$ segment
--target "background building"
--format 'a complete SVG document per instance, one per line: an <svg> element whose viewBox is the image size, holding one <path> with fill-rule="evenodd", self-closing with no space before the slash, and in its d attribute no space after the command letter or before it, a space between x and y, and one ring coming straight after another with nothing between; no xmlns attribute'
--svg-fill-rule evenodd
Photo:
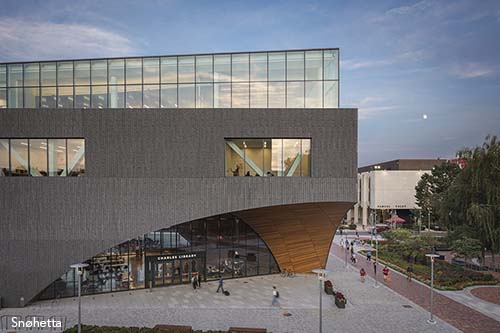
<svg viewBox="0 0 500 333"><path fill-rule="evenodd" d="M338 109L338 49L305 50L189 55L157 57L98 59L0 64L0 107L7 108L0 111L0 258L0 292L5 306L20 306L34 299L70 296L75 292L74 274L67 269L71 263L86 261L90 265L84 276L84 294L95 293L185 283L195 274L205 280L273 273L287 268L303 273L325 265L333 235L344 214L356 202L357 128L357 109Z"/></svg>
<svg viewBox="0 0 500 333"><path fill-rule="evenodd" d="M416 194L415 188L422 175L431 171L434 166L447 162L443 159L400 159L366 166L358 169L358 201L351 210L347 213L347 222L361 225L364 228L373 223L371 218L376 218L376 223L384 223L380 214L375 214L371 217L372 213L379 211L384 211L386 218L395 213L410 223L410 218L409 214L410 210L419 208L416 204L415 194Z"/></svg>

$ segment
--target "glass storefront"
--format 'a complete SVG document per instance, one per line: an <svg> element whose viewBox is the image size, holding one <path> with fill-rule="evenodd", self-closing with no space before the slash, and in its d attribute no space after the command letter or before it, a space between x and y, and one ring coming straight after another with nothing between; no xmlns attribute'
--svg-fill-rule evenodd
<svg viewBox="0 0 500 333"><path fill-rule="evenodd" d="M13 64L0 64L0 108L188 108L338 108L339 49L320 49L315 50L194 55L71 61L36 62Z"/></svg>
<svg viewBox="0 0 500 333"><path fill-rule="evenodd" d="M196 220L146 234L120 244L100 253L85 262L90 265L85 269L82 279L82 294L87 295L92 294L153 287L157 287L189 283L195 274L202 281L216 280L220 277L231 278L278 273L279 269L275 259L262 239L244 222L231 214L225 214L204 219ZM39 295L38 300L75 296L77 288L73 269L68 271L52 283Z"/></svg>

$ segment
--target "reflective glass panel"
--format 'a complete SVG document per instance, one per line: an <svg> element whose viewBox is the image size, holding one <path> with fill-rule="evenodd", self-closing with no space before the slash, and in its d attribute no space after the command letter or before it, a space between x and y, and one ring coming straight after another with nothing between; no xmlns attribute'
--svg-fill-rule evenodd
<svg viewBox="0 0 500 333"><path fill-rule="evenodd" d="M159 108L160 97L159 96L159 85L144 85L143 92L143 102L144 108Z"/></svg>
<svg viewBox="0 0 500 333"><path fill-rule="evenodd" d="M141 84L142 82L142 59L138 58L136 59L127 59L126 62L126 83L129 84Z"/></svg>
<svg viewBox="0 0 500 333"><path fill-rule="evenodd" d="M6 89L4 89L0 88L0 108L6 108L7 106L7 93Z"/></svg>
<svg viewBox="0 0 500 333"><path fill-rule="evenodd" d="M251 83L250 84L250 107L253 108L266 108L267 106L267 82L253 82Z"/></svg>
<svg viewBox="0 0 500 333"><path fill-rule="evenodd" d="M8 104L9 108L22 108L23 106L23 88L8 88Z"/></svg>
<svg viewBox="0 0 500 333"><path fill-rule="evenodd" d="M287 52L287 80L304 80L304 52Z"/></svg>
<svg viewBox="0 0 500 333"><path fill-rule="evenodd" d="M56 88L54 87L42 87L41 90L41 108L56 108Z"/></svg>
<svg viewBox="0 0 500 333"><path fill-rule="evenodd" d="M160 71L159 58L144 58L143 61L143 81L145 84L148 83L159 83L160 77Z"/></svg>
<svg viewBox="0 0 500 333"><path fill-rule="evenodd" d="M272 139L271 142L271 176L283 176L283 140L281 139Z"/></svg>
<svg viewBox="0 0 500 333"><path fill-rule="evenodd" d="M231 84L229 83L217 83L215 84L214 85L214 107L217 108L231 108Z"/></svg>
<svg viewBox="0 0 500 333"><path fill-rule="evenodd" d="M193 84L179 84L178 89L178 100L179 108L194 108L195 106L195 85Z"/></svg>
<svg viewBox="0 0 500 333"><path fill-rule="evenodd" d="M129 108L142 108L142 85L127 85L126 88L126 107Z"/></svg>
<svg viewBox="0 0 500 333"><path fill-rule="evenodd" d="M233 54L232 57L232 80L233 82L244 81L249 81L249 54L245 53L247 54Z"/></svg>
<svg viewBox="0 0 500 333"><path fill-rule="evenodd" d="M123 84L124 82L124 69L125 71L124 65L125 67L124 59L116 59L112 60L109 60L108 63L109 76L108 79L110 85L117 84Z"/></svg>
<svg viewBox="0 0 500 333"><path fill-rule="evenodd" d="M177 57L170 57L166 58L161 58L161 82L164 83L177 83Z"/></svg>
<svg viewBox="0 0 500 333"><path fill-rule="evenodd" d="M321 81L306 81L305 86L305 107L308 108L322 108L322 90L323 82Z"/></svg>
<svg viewBox="0 0 500 333"><path fill-rule="evenodd" d="M9 84L7 84L11 87L22 87L23 85L23 65L19 64L12 64L8 65L8 72Z"/></svg>
<svg viewBox="0 0 500 333"><path fill-rule="evenodd" d="M110 85L108 94L109 106L111 108L124 108L125 104L125 89L123 85L118 86L114 86Z"/></svg>
<svg viewBox="0 0 500 333"><path fill-rule="evenodd" d="M0 139L0 177L9 175L9 140L7 139Z"/></svg>
<svg viewBox="0 0 500 333"><path fill-rule="evenodd" d="M107 107L107 103L108 87L106 86L95 86L91 87L91 89L92 94L91 99L91 107L94 108L105 108Z"/></svg>
<svg viewBox="0 0 500 333"><path fill-rule="evenodd" d="M300 173L301 155L301 139L283 139L283 176L300 176L301 172Z"/></svg>
<svg viewBox="0 0 500 333"><path fill-rule="evenodd" d="M84 174L85 170L85 144L84 139L67 139L68 155L68 176L80 176Z"/></svg>
<svg viewBox="0 0 500 333"><path fill-rule="evenodd" d="M161 88L161 108L176 108L178 107L177 98L177 87L176 83L171 85L162 85Z"/></svg>
<svg viewBox="0 0 500 333"><path fill-rule="evenodd" d="M83 87L75 87L75 108L81 108L83 109L90 108L90 87L86 86L81 86Z"/></svg>
<svg viewBox="0 0 500 333"><path fill-rule="evenodd" d="M44 86L55 86L56 84L56 63L41 63L41 85Z"/></svg>
<svg viewBox="0 0 500 333"><path fill-rule="evenodd" d="M285 82L269 82L269 108L285 108L286 106L286 101L285 99L286 95Z"/></svg>
<svg viewBox="0 0 500 333"><path fill-rule="evenodd" d="M338 50L325 50L324 53L324 80L337 80L338 78Z"/></svg>
<svg viewBox="0 0 500 333"><path fill-rule="evenodd" d="M72 86L70 87L58 87L58 108L73 108L74 102L73 92L73 88Z"/></svg>
<svg viewBox="0 0 500 333"><path fill-rule="evenodd" d="M213 106L213 84L209 83L205 83L201 84L196 84L196 107L199 108L212 108Z"/></svg>
<svg viewBox="0 0 500 333"><path fill-rule="evenodd" d="M195 74L194 65L195 61L193 56L190 56L186 57L178 57L178 77L179 83L185 82L189 82L190 83L195 82ZM179 95L180 97L180 93L179 91Z"/></svg>
<svg viewBox="0 0 500 333"><path fill-rule="evenodd" d="M251 54L250 55L250 80L253 81L266 81L267 79L267 53L253 53Z"/></svg>
<svg viewBox="0 0 500 333"><path fill-rule="evenodd" d="M66 176L66 139L48 139L48 154L49 176Z"/></svg>
<svg viewBox="0 0 500 333"><path fill-rule="evenodd" d="M272 161L271 157L272 153L272 140L270 139L263 139L263 171L265 176L269 171L270 174L272 167Z"/></svg>
<svg viewBox="0 0 500 333"><path fill-rule="evenodd" d="M37 108L39 107L40 97L40 93L39 87L35 87L33 88L24 88L24 107L27 108Z"/></svg>
<svg viewBox="0 0 500 333"><path fill-rule="evenodd" d="M0 65L0 87L6 87L6 66L4 65Z"/></svg>
<svg viewBox="0 0 500 333"><path fill-rule="evenodd" d="M30 162L30 176L48 176L47 169L47 139L29 139L29 147L30 153L29 158Z"/></svg>
<svg viewBox="0 0 500 333"><path fill-rule="evenodd" d="M233 83L232 86L232 107L235 108L248 108L249 106L249 84L247 83Z"/></svg>
<svg viewBox="0 0 500 333"><path fill-rule="evenodd" d="M323 72L322 67L322 51L305 51L306 80L322 80L322 76Z"/></svg>
<svg viewBox="0 0 500 333"><path fill-rule="evenodd" d="M197 56L196 59L196 82L211 82L213 81L212 56L210 55L208 56Z"/></svg>
<svg viewBox="0 0 500 333"><path fill-rule="evenodd" d="M310 165L310 160L311 140L309 139L302 139L301 142L301 150L302 154L301 165L301 175L304 176L311 176Z"/></svg>
<svg viewBox="0 0 500 333"><path fill-rule="evenodd" d="M269 79L271 81L284 81L285 79L285 66L286 62L285 57L285 53L280 52L280 53L273 52L268 54L269 64L268 63Z"/></svg>
<svg viewBox="0 0 500 333"><path fill-rule="evenodd" d="M25 64L24 67L24 85L27 86L38 86L39 84L39 75L40 67L38 63L34 63L30 64Z"/></svg>
<svg viewBox="0 0 500 333"><path fill-rule="evenodd" d="M231 56L229 55L214 55L214 82L230 82L231 80Z"/></svg>
<svg viewBox="0 0 500 333"><path fill-rule="evenodd" d="M244 140L238 139L232 139L230 140L226 140L225 159L225 172L226 176L244 176L244 160L242 156L244 156Z"/></svg>
<svg viewBox="0 0 500 333"><path fill-rule="evenodd" d="M100 85L107 84L107 75L108 77L107 70L107 61L105 60L97 60L91 62L91 81L93 85Z"/></svg>
<svg viewBox="0 0 500 333"><path fill-rule="evenodd" d="M287 108L304 108L304 82L287 82Z"/></svg>
<svg viewBox="0 0 500 333"><path fill-rule="evenodd" d="M28 176L28 139L11 139L10 152L11 174L14 176Z"/></svg>
<svg viewBox="0 0 500 333"><path fill-rule="evenodd" d="M73 85L73 63L71 62L59 62L61 63L57 63L57 78L58 84L59 86L64 85Z"/></svg>
<svg viewBox="0 0 500 333"><path fill-rule="evenodd" d="M324 81L324 108L338 108L339 104L338 97L338 81Z"/></svg>
<svg viewBox="0 0 500 333"><path fill-rule="evenodd" d="M78 85L90 85L90 62L88 61L75 61L74 66L75 84Z"/></svg>

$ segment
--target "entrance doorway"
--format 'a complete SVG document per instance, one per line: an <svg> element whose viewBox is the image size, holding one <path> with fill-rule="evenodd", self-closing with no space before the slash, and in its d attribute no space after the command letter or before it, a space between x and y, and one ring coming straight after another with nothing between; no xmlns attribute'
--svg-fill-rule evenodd
<svg viewBox="0 0 500 333"><path fill-rule="evenodd" d="M186 283L190 283L193 276L197 275L200 280L205 281L205 258L204 253L189 253L185 254L178 254L155 256L146 256L147 278L147 286L157 287L181 284Z"/></svg>

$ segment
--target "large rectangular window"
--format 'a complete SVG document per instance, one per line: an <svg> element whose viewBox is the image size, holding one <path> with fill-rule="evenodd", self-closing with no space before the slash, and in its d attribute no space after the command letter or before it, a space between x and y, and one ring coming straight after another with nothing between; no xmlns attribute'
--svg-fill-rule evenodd
<svg viewBox="0 0 500 333"><path fill-rule="evenodd" d="M268 177L277 176L291 177L310 176L310 154L311 140L303 138L283 139L276 138L262 139L249 138L245 139L237 138L239 139L226 139L225 156L225 176L264 176Z"/></svg>
<svg viewBox="0 0 500 333"><path fill-rule="evenodd" d="M56 139L36 138L32 139L24 138L22 139L0 139L0 176L32 176L36 177L45 176L80 176L84 174L85 170L85 139Z"/></svg>

